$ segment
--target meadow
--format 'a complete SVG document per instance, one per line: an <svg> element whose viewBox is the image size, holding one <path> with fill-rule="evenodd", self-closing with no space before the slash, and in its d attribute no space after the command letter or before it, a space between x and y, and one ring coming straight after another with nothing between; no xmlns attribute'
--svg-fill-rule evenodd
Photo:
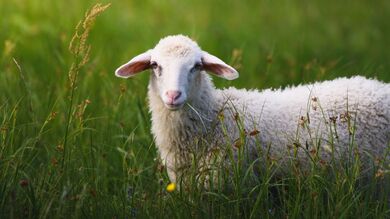
<svg viewBox="0 0 390 219"><path fill-rule="evenodd" d="M390 179L388 170L380 170L367 181L361 181L354 171L333 168L331 173L315 169L307 175L292 174L279 181L268 180L272 177L266 172L255 188L246 188L244 183L235 183L234 193L224 189L206 190L194 186L187 190L166 191L169 180L164 169L159 162L152 135L146 97L148 74L144 73L130 80L119 79L114 76L114 70L132 57L152 47L164 36L181 33L196 39L202 48L226 61L240 71L240 78L234 81L213 79L217 87L235 86L241 88L263 89L272 87L276 88L358 74L390 83L390 1L345 0L291 1L250 0L246 1L223 0L207 1L152 0L148 1L104 1L93 9L96 1L0 0L0 218L257 218L390 218Z"/></svg>

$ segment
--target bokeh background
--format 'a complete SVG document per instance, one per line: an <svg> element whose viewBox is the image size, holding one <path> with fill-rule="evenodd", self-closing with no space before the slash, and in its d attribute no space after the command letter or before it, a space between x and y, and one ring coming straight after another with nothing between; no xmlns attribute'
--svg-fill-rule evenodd
<svg viewBox="0 0 390 219"><path fill-rule="evenodd" d="M157 207L171 209L167 205L151 200L168 181L164 173L156 173L156 152L150 132L150 124L146 98L148 74L144 73L130 80L117 79L113 74L116 68L136 55L154 46L160 38L173 34L185 34L196 40L203 49L217 56L238 69L241 78L230 82L215 78L216 87L232 86L257 89L276 88L358 74L390 82L390 1L346 0L323 0L315 1L303 0L259 1L207 0L190 1L176 0L161 0L101 1L112 5L98 17L88 39L91 49L89 62L81 68L72 104L70 104L68 71L74 59L68 48L77 24L84 16L85 11L97 2L89 0L84 1L74 0L0 0L0 156L0 214L23 217L24 214L45 216L65 213L73 216L88 215L129 215L135 208L150 215L158 215L158 211L149 210ZM130 190L139 203L127 204ZM63 165L64 138L68 138L66 158ZM70 133L65 137L66 128Z"/></svg>

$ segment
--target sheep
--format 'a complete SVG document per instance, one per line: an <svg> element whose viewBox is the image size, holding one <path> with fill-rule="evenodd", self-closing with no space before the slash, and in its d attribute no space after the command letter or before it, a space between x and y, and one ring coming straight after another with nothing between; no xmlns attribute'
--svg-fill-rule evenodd
<svg viewBox="0 0 390 219"><path fill-rule="evenodd" d="M173 182L177 182L184 173L184 169L191 164L189 152L206 152L206 157L210 157L213 149L222 145L231 146L237 157L237 140L244 134L247 138L243 144L248 150L250 160L259 159L259 150L267 151L267 156L282 161L291 156L291 150L297 148L297 158L304 166L309 163L308 154L317 154L321 161L329 161L335 157L339 159L348 152L351 144L351 135L355 136L354 140L359 152L366 152L376 158L384 155L390 139L390 85L374 79L369 79L359 76L290 87L284 89L248 90L231 87L226 89L216 89L208 73L229 80L238 79L238 72L218 58L202 50L194 40L182 35L175 35L162 38L155 47L135 57L115 71L116 76L124 78L132 77L145 70L151 69L150 79L148 87L148 97L152 123L152 130L161 160L166 166L169 178Z"/></svg>

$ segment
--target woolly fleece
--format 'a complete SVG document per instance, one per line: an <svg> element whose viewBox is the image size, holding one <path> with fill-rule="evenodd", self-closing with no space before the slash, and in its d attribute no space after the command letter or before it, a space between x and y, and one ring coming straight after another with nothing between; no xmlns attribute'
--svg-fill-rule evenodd
<svg viewBox="0 0 390 219"><path fill-rule="evenodd" d="M202 70L188 81L186 106L174 111L167 108L162 101L159 81L152 71L148 91L149 106L152 118L152 132L162 160L167 167L168 173L172 182L177 181L177 177L184 173L182 170L189 166L190 153L211 153L216 147L231 147L237 152L236 143L240 136L240 129L237 124L237 120L241 122L247 135L245 147L250 154L250 160L259 158L259 150L270 151L268 157L283 162L292 156L291 150L298 146L298 157L304 166L309 162L308 153L317 153L321 160L329 162L333 153L338 160L349 151L351 132L355 128L354 144L364 157L366 152L375 157L383 156L390 140L390 85L374 79L369 79L359 76L338 79L282 89L253 90L237 89L232 87L225 89L216 89L206 71ZM202 50L194 41L182 35L167 37L161 40L151 52L152 57L169 57L169 62L173 62L177 59L183 66L190 60L198 60L202 55ZM228 131L228 138L223 133L223 127Z"/></svg>

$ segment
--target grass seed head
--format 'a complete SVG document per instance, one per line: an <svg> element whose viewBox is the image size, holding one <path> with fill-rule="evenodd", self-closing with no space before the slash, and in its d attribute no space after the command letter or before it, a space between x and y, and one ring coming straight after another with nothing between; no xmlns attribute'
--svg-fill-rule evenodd
<svg viewBox="0 0 390 219"><path fill-rule="evenodd" d="M375 178L379 178L380 179L384 178L384 171L382 169L378 169L375 175Z"/></svg>
<svg viewBox="0 0 390 219"><path fill-rule="evenodd" d="M254 136L259 134L260 132L260 131L256 129L254 130L249 133L250 136Z"/></svg>
<svg viewBox="0 0 390 219"><path fill-rule="evenodd" d="M307 122L307 118L303 116L301 116L298 121L299 125L303 127L304 127L305 123Z"/></svg>
<svg viewBox="0 0 390 219"><path fill-rule="evenodd" d="M22 187L27 187L29 185L29 181L27 179L23 179L19 181L19 185Z"/></svg>

